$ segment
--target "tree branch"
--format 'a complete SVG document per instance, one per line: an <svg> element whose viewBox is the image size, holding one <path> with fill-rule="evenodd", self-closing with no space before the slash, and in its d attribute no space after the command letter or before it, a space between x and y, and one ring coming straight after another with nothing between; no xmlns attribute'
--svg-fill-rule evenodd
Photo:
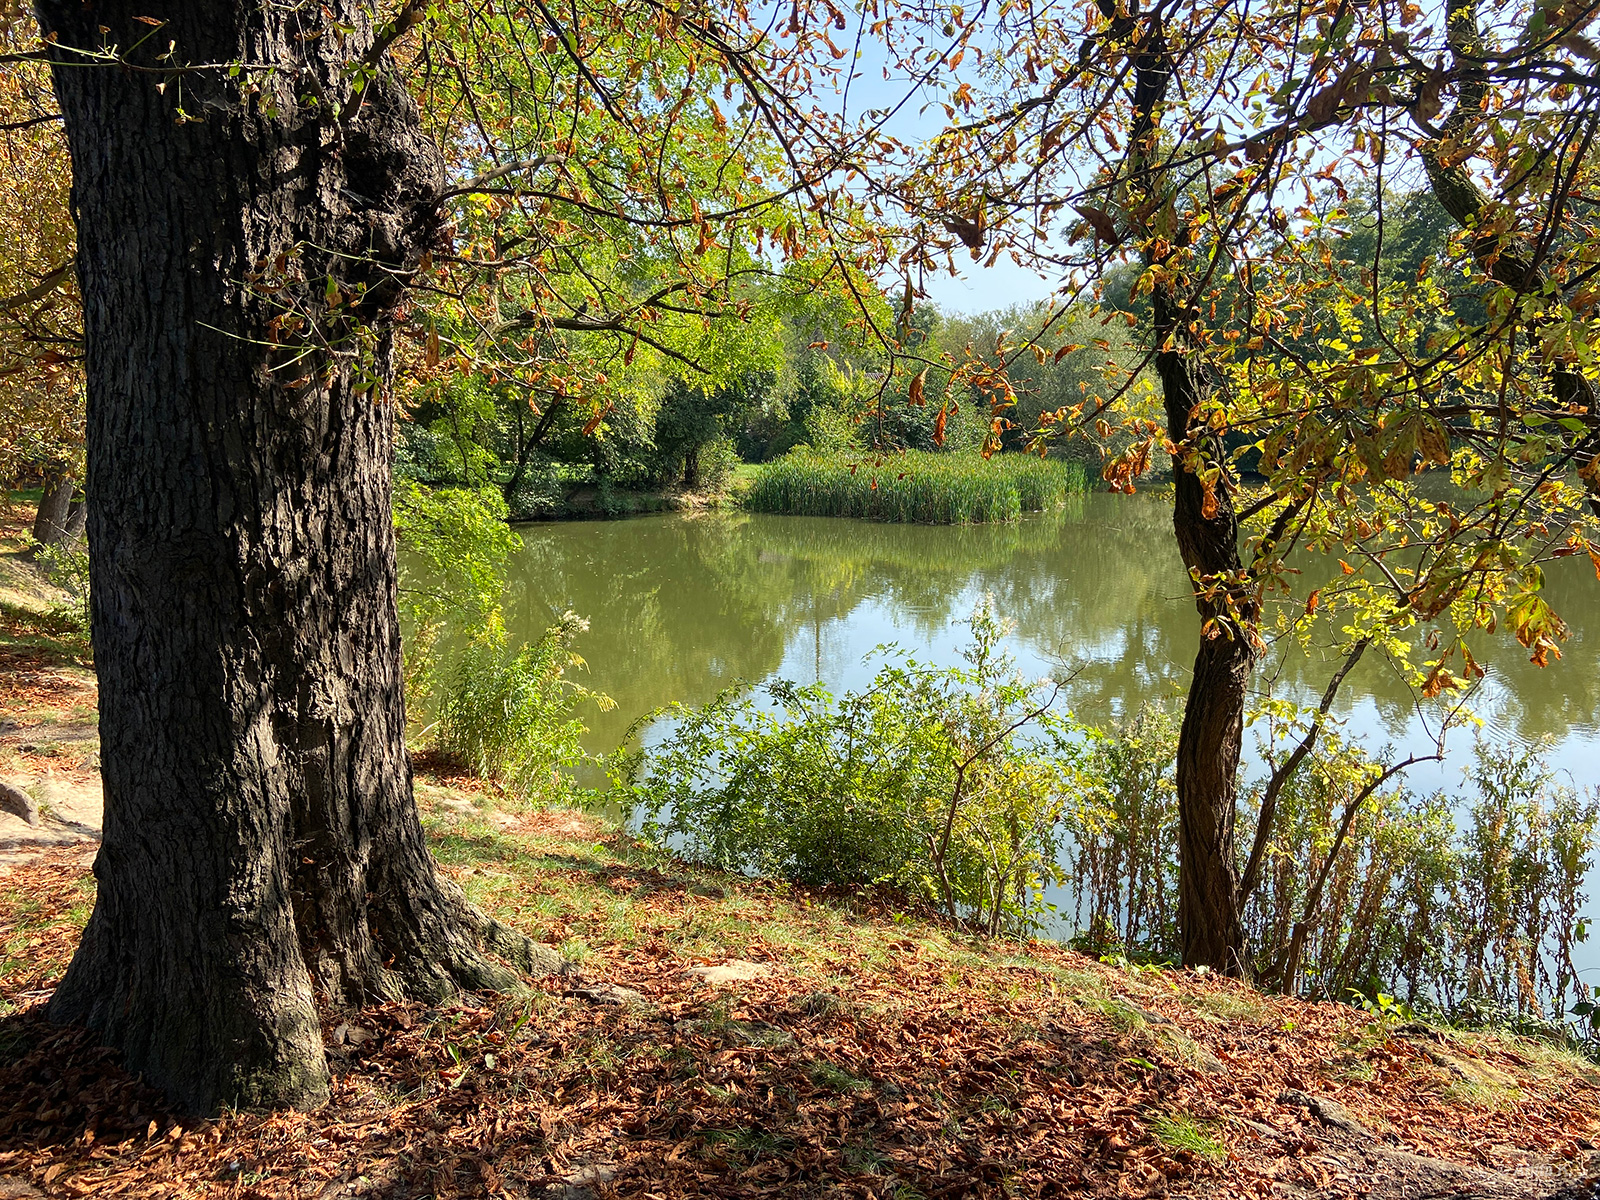
<svg viewBox="0 0 1600 1200"><path fill-rule="evenodd" d="M536 170L548 164L549 160L543 156L510 163L479 174L460 186L446 191L439 197L441 202L455 197L479 192L488 185L515 173Z"/></svg>
<svg viewBox="0 0 1600 1200"><path fill-rule="evenodd" d="M68 260L48 273L34 286L13 296L0 298L0 309L8 311L41 301L70 278L75 268L75 258Z"/></svg>
<svg viewBox="0 0 1600 1200"><path fill-rule="evenodd" d="M379 35L372 46L363 57L362 64L369 67L376 66L394 43L421 22L426 13L427 5L426 0L406 0L391 22Z"/></svg>
<svg viewBox="0 0 1600 1200"><path fill-rule="evenodd" d="M1312 750L1333 702L1344 680L1361 658L1371 639L1367 637L1357 642L1328 684L1309 729L1290 755L1274 770L1264 793L1251 852L1239 886L1239 904L1247 901L1258 882L1266 847L1270 838L1277 800L1283 788Z"/></svg>

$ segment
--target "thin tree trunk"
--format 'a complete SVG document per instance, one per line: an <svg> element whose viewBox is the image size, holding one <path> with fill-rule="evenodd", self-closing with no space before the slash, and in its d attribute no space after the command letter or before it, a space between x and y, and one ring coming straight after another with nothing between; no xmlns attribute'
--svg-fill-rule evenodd
<svg viewBox="0 0 1600 1200"><path fill-rule="evenodd" d="M1216 434L1193 423L1193 414L1212 392L1213 380L1188 330L1198 316L1181 284L1168 273L1152 289L1153 335L1169 440L1180 449L1174 460L1174 529L1181 557L1194 583L1202 630L1179 738L1175 772L1179 814L1179 874L1178 921L1183 963L1240 975L1248 974L1239 896L1235 841L1237 786L1246 692L1256 660L1249 627L1258 613L1243 579L1236 514L1226 488L1223 447ZM1131 183L1158 194L1174 186L1162 167L1152 164L1159 142L1159 112L1174 70L1159 10L1147 19L1135 61L1134 113L1129 138ZM1179 267L1182 251L1166 248L1158 266ZM1111 0L1099 0L1108 19L1118 14ZM1160 195L1148 196L1150 211L1160 211Z"/></svg>
<svg viewBox="0 0 1600 1200"><path fill-rule="evenodd" d="M356 100L342 79L376 38L364 6L345 0L312 7L244 3L53 0L38 7L45 31L57 37L55 84L71 149L86 337L92 631L99 684L105 815L95 910L50 1008L52 1020L86 1023L178 1104L203 1113L223 1105L317 1105L328 1083L314 993L348 1005L509 985L517 976L479 950L484 938L529 963L527 943L484 921L434 869L414 805L405 733L390 492L389 318L408 273L438 236L442 162L393 70L383 66ZM275 64L276 72L193 69L165 88L161 71L78 66L69 49L143 42L136 64L149 69L173 41L177 62Z"/></svg>
<svg viewBox="0 0 1600 1200"><path fill-rule="evenodd" d="M1179 879L1178 918L1183 963L1240 975L1247 974L1235 841L1237 787L1246 693L1256 657L1244 625L1255 618L1253 602L1218 581L1238 579L1241 570L1236 513L1221 478L1208 490L1197 470L1180 455L1174 459L1174 528L1182 560L1200 590L1196 603L1203 625L1177 749L1176 784L1179 809ZM1162 384L1169 438L1181 447L1194 435L1201 469L1222 463L1223 449L1216 436L1191 430L1191 412L1205 399L1210 383L1184 332L1186 314L1180 301L1164 286L1154 292L1154 337L1164 348L1155 358Z"/></svg>

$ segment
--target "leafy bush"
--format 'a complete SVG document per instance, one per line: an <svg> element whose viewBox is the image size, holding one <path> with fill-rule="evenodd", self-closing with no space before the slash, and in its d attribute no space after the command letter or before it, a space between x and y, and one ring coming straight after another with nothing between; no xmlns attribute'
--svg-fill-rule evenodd
<svg viewBox="0 0 1600 1200"><path fill-rule="evenodd" d="M715 491L726 485L741 462L733 438L720 436L700 448L698 459L699 488L708 491Z"/></svg>
<svg viewBox="0 0 1600 1200"><path fill-rule="evenodd" d="M535 450L530 452L520 469L516 469L502 489L507 504L509 517L513 520L525 520L555 516L563 510L567 488L562 465L550 456Z"/></svg>
<svg viewBox="0 0 1600 1200"><path fill-rule="evenodd" d="M507 507L497 488L429 488L409 479L395 479L393 509L396 536L405 551L398 593L400 611L406 626L405 663L408 697L415 703L427 700L440 671L440 646L453 639L464 640L486 628L504 593L508 556L522 544L519 536L506 525Z"/></svg>
<svg viewBox="0 0 1600 1200"><path fill-rule="evenodd" d="M987 461L975 454L908 452L884 456L846 452L823 454L807 450L797 450L760 468L744 503L750 510L793 515L860 517L889 521L937 524L963 524L1013 520L1025 511L1038 511L1061 504L1069 494L1088 490L1087 474L1079 464L1040 459L1030 455L999 455Z"/></svg>
<svg viewBox="0 0 1600 1200"><path fill-rule="evenodd" d="M37 547L36 560L51 583L66 592L66 599L57 609L59 616L86 632L90 629L90 575L88 546L84 540Z"/></svg>
<svg viewBox="0 0 1600 1200"><path fill-rule="evenodd" d="M440 752L476 775L500 781L514 797L527 803L553 799L565 790L566 772L586 758L580 739L587 729L575 713L587 701L607 710L613 702L570 679L566 673L585 664L571 648L573 640L588 628L588 623L569 611L536 642L513 649L497 609L457 660L444 691L433 743Z"/></svg>
<svg viewBox="0 0 1600 1200"><path fill-rule="evenodd" d="M778 876L809 884L857 887L884 884L937 906L989 935L1026 932L1043 912L1042 887L1055 878L1062 831L1074 818L1080 751L1069 722L1051 712L1060 684L1025 681L999 647L1005 631L987 598L973 613L965 667L928 667L892 649L868 690L835 698L826 688L778 681L763 688L767 703L729 691L699 710L670 707L679 724L660 747L628 758L620 774L646 838L669 842L685 856L726 869Z"/></svg>
<svg viewBox="0 0 1600 1200"><path fill-rule="evenodd" d="M1263 980L1284 990L1342 1000L1355 988L1369 994L1405 986L1413 998L1444 988L1449 978L1450 934L1456 901L1451 888L1461 866L1449 801L1440 794L1417 796L1399 784L1362 796L1382 769L1358 748L1326 730L1317 748L1279 794L1273 832L1267 847L1262 879L1243 916Z"/></svg>
<svg viewBox="0 0 1600 1200"><path fill-rule="evenodd" d="M1600 792L1585 796L1557 784L1535 749L1479 741L1470 777L1479 798L1468 813L1458 890L1460 914L1459 951L1464 971L1458 983L1465 996L1490 998L1502 1008L1524 1014L1536 1011L1540 995L1562 998L1578 983L1571 952L1586 935L1583 882L1593 864L1595 832L1600 815Z"/></svg>

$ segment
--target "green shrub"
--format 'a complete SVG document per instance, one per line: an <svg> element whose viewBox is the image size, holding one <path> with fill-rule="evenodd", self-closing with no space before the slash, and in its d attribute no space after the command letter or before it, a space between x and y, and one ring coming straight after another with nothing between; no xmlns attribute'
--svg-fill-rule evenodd
<svg viewBox="0 0 1600 1200"><path fill-rule="evenodd" d="M397 539L403 551L397 600L405 627L405 665L408 700L419 708L432 695L441 667L441 646L465 641L484 629L498 609L504 589L509 555L522 545L520 537L507 526L507 505L497 488L430 488L404 477L394 482L393 516Z"/></svg>
<svg viewBox="0 0 1600 1200"><path fill-rule="evenodd" d="M1062 504L1069 494L1088 490L1087 474L1081 465L1017 454L998 455L986 460L975 454L908 452L886 455L841 451L824 453L799 448L783 458L761 466L744 504L753 511L795 515L859 517L888 521L937 524L965 524L1013 520L1025 511L1038 511Z"/></svg>
<svg viewBox="0 0 1600 1200"><path fill-rule="evenodd" d="M823 686L776 682L761 689L768 703L729 691L701 709L671 708L679 723L662 745L626 759L618 775L646 838L667 844L694 861L813 884L858 887L883 884L932 904L989 935L1030 931L1043 913L1042 887L1055 878L1061 836L1073 813L1080 753L1069 723L1051 711L1060 684L1025 681L998 647L1005 631L987 598L973 613L966 667L933 668L891 650L868 690L836 698Z"/></svg>
<svg viewBox="0 0 1600 1200"><path fill-rule="evenodd" d="M1460 950L1464 968L1459 984L1465 996L1489 998L1503 1009L1525 1015L1538 1011L1540 996L1564 997L1578 982L1571 955L1585 935L1583 882L1592 867L1596 826L1600 816L1600 792L1585 796L1557 784L1535 748L1479 741L1470 777L1478 797L1467 815L1458 896L1461 913Z"/></svg>
<svg viewBox="0 0 1600 1200"><path fill-rule="evenodd" d="M570 679L566 672L585 664L570 648L574 639L588 628L587 622L569 611L536 642L513 649L497 609L485 626L458 657L444 691L434 735L434 748L476 775L501 782L514 797L524 802L550 801L564 794L570 769L587 758L580 744L586 729L576 712L587 701L607 710L613 702Z"/></svg>
<svg viewBox="0 0 1600 1200"><path fill-rule="evenodd" d="M703 491L717 491L726 485L741 462L733 438L726 436L720 436L701 448L698 456L699 486Z"/></svg>
<svg viewBox="0 0 1600 1200"><path fill-rule="evenodd" d="M1368 994L1404 989L1414 1000L1428 994L1447 998L1452 982L1453 932L1459 922L1459 898L1454 888L1462 865L1449 801L1441 794L1417 795L1398 782L1359 799L1382 768L1360 749L1325 730L1317 748L1280 792L1259 886L1243 914L1259 973L1273 986L1322 998L1345 999L1354 988ZM1308 902L1315 879L1326 877L1314 908ZM1355 804L1343 845L1338 845L1338 832ZM1253 791L1246 803L1259 803Z"/></svg>
<svg viewBox="0 0 1600 1200"><path fill-rule="evenodd" d="M46 546L39 546L36 552L36 560L50 582L66 593L66 600L55 610L58 616L70 622L84 632L90 629L90 574L88 545L86 541L79 540L69 543L64 542Z"/></svg>
<svg viewBox="0 0 1600 1200"><path fill-rule="evenodd" d="M528 520L552 517L560 513L565 505L566 485L562 464L549 456L535 450L528 454L527 459L520 471L514 473L501 490L507 503L509 517L513 520Z"/></svg>

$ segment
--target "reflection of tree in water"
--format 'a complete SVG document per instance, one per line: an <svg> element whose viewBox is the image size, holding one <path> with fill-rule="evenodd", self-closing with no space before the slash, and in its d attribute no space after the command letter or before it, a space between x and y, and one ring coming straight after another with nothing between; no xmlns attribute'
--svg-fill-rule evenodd
<svg viewBox="0 0 1600 1200"><path fill-rule="evenodd" d="M522 527L525 549L512 562L513 589L507 605L507 623L514 637L533 637L564 607L588 617L592 625L576 646L591 666L590 685L611 695L619 705L611 713L588 713L591 749L611 749L636 717L671 699L700 704L739 678L760 679L780 662L790 623L784 615L794 596L794 582L775 576L734 520L667 518Z"/></svg>
<svg viewBox="0 0 1600 1200"><path fill-rule="evenodd" d="M1563 658L1544 668L1536 667L1510 633L1477 632L1468 640L1472 651L1488 673L1484 686L1473 699L1473 707L1505 729L1528 741L1550 734L1558 739L1595 730L1600 709L1600 661L1594 640L1600 632L1600 592L1588 560L1569 559L1547 565L1544 597L1571 626L1571 639L1561 645ZM1335 711L1347 714L1362 698L1371 702L1381 725L1396 732L1416 719L1418 699L1400 672L1380 655L1368 653L1348 679ZM1275 694L1309 699L1324 688L1340 660L1325 629L1310 654L1291 644L1276 649L1257 681L1263 685L1276 674ZM1317 567L1314 559L1301 564L1309 575ZM1427 711L1436 715L1441 710L1425 702ZM1453 702L1448 692L1441 701Z"/></svg>
<svg viewBox="0 0 1600 1200"><path fill-rule="evenodd" d="M788 672L802 679L838 677L879 638L859 624L869 602L891 611L907 642L948 649L963 640L962 623L977 593L990 590L1017 627L1023 657L1060 658L1081 669L1070 696L1074 708L1086 721L1107 722L1132 714L1144 700L1182 692L1193 657L1198 623L1171 539L1169 509L1160 499L1091 495L1056 513L1003 526L921 527L831 519L711 514L521 527L526 546L515 562L506 618L514 636L533 637L567 606L593 621L578 648L592 666L591 684L619 701L613 714L592 714L592 749L609 749L637 716L672 699L699 704L736 680L761 680L779 669L790 650ZM1523 736L1593 727L1600 700L1600 672L1587 630L1597 606L1594 580L1575 570L1551 569L1546 594L1574 628L1563 661L1541 672L1506 636L1485 638L1483 660L1508 691L1505 718ZM1364 694L1396 728L1412 720L1412 699L1399 677L1374 655L1351 680L1343 710ZM1336 660L1293 648L1281 657L1276 693L1310 699L1323 689Z"/></svg>

